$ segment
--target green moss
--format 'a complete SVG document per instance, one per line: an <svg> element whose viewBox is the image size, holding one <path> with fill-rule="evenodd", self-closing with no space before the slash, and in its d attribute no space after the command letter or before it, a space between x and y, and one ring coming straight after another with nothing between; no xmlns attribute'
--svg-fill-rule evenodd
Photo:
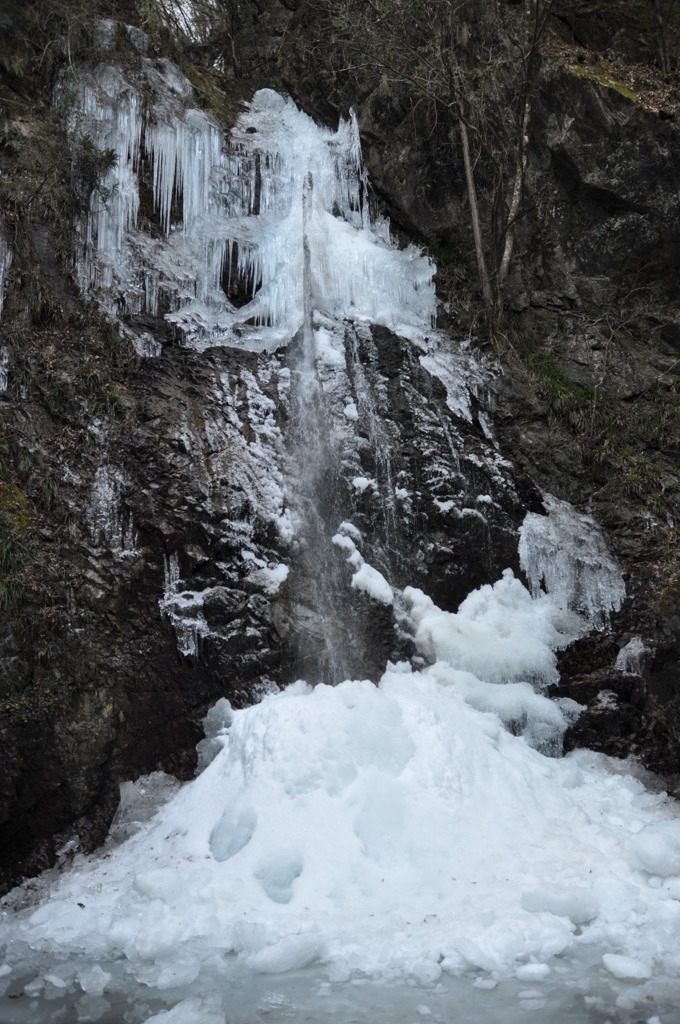
<svg viewBox="0 0 680 1024"><path fill-rule="evenodd" d="M576 77L589 80L614 91L633 103L640 104L639 99L631 89L613 75L605 63L601 62L596 64L575 64L568 67L568 71Z"/></svg>
<svg viewBox="0 0 680 1024"><path fill-rule="evenodd" d="M593 388L575 384L567 379L557 362L545 353L540 352L532 355L527 362L527 368L535 386L537 393L546 400L548 419L551 426L561 424L577 435L590 434L607 423L610 413L608 396Z"/></svg>
<svg viewBox="0 0 680 1024"><path fill-rule="evenodd" d="M25 573L33 555L29 531L30 521L29 503L17 484L4 479L0 483L0 609L6 612L18 608L22 601L25 590Z"/></svg>
<svg viewBox="0 0 680 1024"><path fill-rule="evenodd" d="M196 90L196 98L202 107L213 112L226 128L232 127L242 109L243 103L251 98L255 85L247 79L235 79L213 68L200 66L190 60L184 55L180 55L178 59L179 66Z"/></svg>
<svg viewBox="0 0 680 1024"><path fill-rule="evenodd" d="M558 361L537 343L531 347L519 340L514 352L522 362L512 364L511 373L524 373L530 392L543 402L545 417L553 433L553 446L569 453L593 493L597 492L620 508L648 519L650 545L664 555L669 530L680 517L680 477L676 454L680 446L680 413L676 392L679 383L672 381L658 382L631 401L625 401L606 389L606 384L590 387L577 384L567 378ZM626 338L618 338L616 344L623 345Z"/></svg>
<svg viewBox="0 0 680 1024"><path fill-rule="evenodd" d="M23 532L27 529L30 519L28 504L26 497L17 485L10 482L0 481L0 516L6 516L10 517L15 529L19 532Z"/></svg>
<svg viewBox="0 0 680 1024"><path fill-rule="evenodd" d="M670 582L661 593L658 604L659 615L665 620L676 618L680 615L680 576L678 576Z"/></svg>
<svg viewBox="0 0 680 1024"><path fill-rule="evenodd" d="M25 721L65 711L66 699L64 694L42 680L33 683L29 688L19 692L0 694L0 711L8 717Z"/></svg>

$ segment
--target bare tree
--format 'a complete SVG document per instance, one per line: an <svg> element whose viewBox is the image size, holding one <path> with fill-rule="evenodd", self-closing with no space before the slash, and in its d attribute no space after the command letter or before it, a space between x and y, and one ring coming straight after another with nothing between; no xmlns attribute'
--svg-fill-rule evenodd
<svg viewBox="0 0 680 1024"><path fill-rule="evenodd" d="M549 19L553 0L524 0L511 8L497 0L308 0L308 4L326 15L335 42L329 60L342 61L336 72L359 77L371 69L383 84L402 87L429 104L434 119L445 114L452 126L451 137L459 145L464 171L478 276L490 340L494 340L495 310L502 297L512 261L516 225L522 214L533 94L540 62L540 47ZM480 166L485 166L495 182L486 218L480 209L477 180Z"/></svg>
<svg viewBox="0 0 680 1024"><path fill-rule="evenodd" d="M313 12L320 24L313 56L316 71L325 69L330 77L355 80L359 92L365 83L408 91L434 121L449 124L449 138L462 159L478 277L490 340L494 338L496 314L512 263L516 224L522 215L533 92L537 74L540 46L548 21L553 0L525 0L511 5L501 0L303 0L297 16ZM258 11L264 0L192 0L191 9L179 0L139 0L176 33L182 34L195 46L222 47L226 62L238 70L237 56L239 25L254 4ZM481 168L494 181L491 190L486 183L482 205L477 191Z"/></svg>

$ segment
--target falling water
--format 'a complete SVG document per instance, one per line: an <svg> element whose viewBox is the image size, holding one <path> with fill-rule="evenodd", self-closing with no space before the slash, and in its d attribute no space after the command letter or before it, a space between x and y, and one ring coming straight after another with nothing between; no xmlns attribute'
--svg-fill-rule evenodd
<svg viewBox="0 0 680 1024"><path fill-rule="evenodd" d="M341 595L344 589L340 577L338 559L331 542L340 512L338 498L342 491L340 458L332 434L317 369L313 316L311 249L308 235L314 189L311 171L304 180L302 200L303 300L303 323L291 346L292 381L291 386L291 418L287 433L289 453L289 498L296 520L295 571L289 585L296 620L293 677L311 677L334 685L352 674L345 653L347 647L342 630Z"/></svg>

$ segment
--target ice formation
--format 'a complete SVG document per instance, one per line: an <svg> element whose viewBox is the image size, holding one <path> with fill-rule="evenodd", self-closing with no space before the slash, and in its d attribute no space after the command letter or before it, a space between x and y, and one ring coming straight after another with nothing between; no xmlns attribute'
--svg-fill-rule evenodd
<svg viewBox="0 0 680 1024"><path fill-rule="evenodd" d="M472 594L457 616L443 613L415 589L406 595L419 647L434 664L419 671L407 664L389 665L378 687L362 680L312 688L302 681L246 710L235 710L223 699L208 718L199 778L176 791L160 786L158 811L149 821L146 793L157 785L152 779L127 794L120 823L128 838L91 859L80 857L55 881L42 904L0 921L0 937L11 973L20 974L28 960L46 964L34 984L34 996L61 987L115 1001L141 985L186 1023L206 1019L186 1001L218 998L212 988L216 970L226 971L228 962L264 976L320 965L333 985L363 976L394 982L407 978L426 988L459 976L471 976L482 990L506 979L547 986L573 956L594 957L615 984L645 981L647 993L680 976L680 819L674 806L601 757L582 750L564 758L546 758L516 733L530 722L556 727L561 710L517 677L550 674L554 625L562 613L547 595L535 602L509 573L499 583Z"/></svg>
<svg viewBox="0 0 680 1024"><path fill-rule="evenodd" d="M653 656L654 650L647 646L640 637L633 637L618 653L615 664L615 668L622 672L641 675L645 667Z"/></svg>
<svg viewBox="0 0 680 1024"><path fill-rule="evenodd" d="M193 591L183 586L180 576L179 562L177 552L166 556L164 570L164 592L159 604L161 613L168 617L174 629L178 651L184 656L195 656L198 652L200 640L208 634L209 628L203 613L203 607L206 595L209 591Z"/></svg>
<svg viewBox="0 0 680 1024"><path fill-rule="evenodd" d="M585 617L588 624L599 627L608 620L610 612L618 610L625 596L625 585L619 568L609 554L604 538L592 518L577 513L570 504L548 495L543 497L547 515L527 514L520 532L519 554L522 568L528 578L534 597L543 589L563 602L567 608Z"/></svg>
<svg viewBox="0 0 680 1024"><path fill-rule="evenodd" d="M291 101L268 89L257 92L226 143L219 126L209 115L191 106L191 85L170 62L143 59L143 83L159 97L147 111L141 92L116 66L103 65L79 78L77 112L71 120L74 135L92 138L99 150L115 154L114 164L93 193L81 241L77 278L84 293L94 295L115 315L162 312L186 342L200 346L222 342L254 349L271 349L288 342L303 321L303 260L306 246L313 305L318 310L369 319L392 327L429 326L435 309L432 263L412 247L402 251L390 241L386 222L370 220L356 118L341 122L336 132L320 128ZM140 212L140 178L150 174L154 208ZM233 286L239 289L239 309L231 302ZM154 213L159 223L152 232L149 219Z"/></svg>
<svg viewBox="0 0 680 1024"><path fill-rule="evenodd" d="M374 600L386 605L392 605L394 599L391 586L380 572L365 562L355 542L361 540L361 536L358 530L349 523L342 523L337 534L332 537L332 543L346 554L346 560L354 571L351 580L351 587L365 593Z"/></svg>
<svg viewBox="0 0 680 1024"><path fill-rule="evenodd" d="M126 515L120 504L121 491L125 482L119 470L107 465L98 467L93 481L89 506L87 512L92 538L96 547L106 547L117 559L136 555L136 534L130 513Z"/></svg>

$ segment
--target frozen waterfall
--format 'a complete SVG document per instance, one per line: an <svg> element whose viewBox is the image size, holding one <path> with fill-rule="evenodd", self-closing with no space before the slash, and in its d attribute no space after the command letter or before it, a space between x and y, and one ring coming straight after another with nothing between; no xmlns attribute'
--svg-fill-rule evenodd
<svg viewBox="0 0 680 1024"><path fill-rule="evenodd" d="M211 116L191 106L192 85L169 63L143 60L143 85L162 96L149 115L139 86L126 79L117 67L104 66L79 78L77 112L70 117L73 136L92 138L100 151L111 150L116 160L92 196L83 231L78 262L78 279L83 294L92 295L115 316L162 312L184 343L201 347L220 342L254 350L271 350L286 343L302 325L304 312L302 227L304 182L310 177L314 184L308 216L309 276L315 308L331 315L368 319L394 328L429 325L435 311L433 265L412 247L401 250L390 241L387 223L371 219L356 121L353 115L334 132L319 128L289 100L268 89L259 91L239 119L228 143ZM150 178L151 206L142 211L139 184Z"/></svg>
<svg viewBox="0 0 680 1024"><path fill-rule="evenodd" d="M455 612L441 611L419 587L399 588L365 558L361 530L339 513L333 485L344 468L342 442L354 428L358 410L348 402L334 423L325 408L324 378L351 359L339 320L401 327L413 337L416 362L434 306L431 262L413 250L399 250L369 217L356 123L351 119L330 133L272 91L258 92L226 144L209 116L190 108L188 86L171 66L147 66L166 87L155 122L147 118L134 87L112 71L82 81L82 118L91 133L117 153L108 208L90 210L81 253L80 284L116 313L163 309L185 340L202 346L220 341L261 350L288 343L298 392L290 398L289 481L277 488L277 502L287 487L293 551L297 540L318 563L322 589L329 582L321 563L335 561L346 573L333 580L382 606L412 643L413 658L386 664L379 684L342 677L342 650L335 661L334 686L307 677L241 711L221 700L208 717L197 779L178 788L158 774L128 785L110 840L95 856L83 856L4 900L0 928L0 1019L5 1022L99 1021L106 1024L252 1024L256 1021L484 1021L609 1021L673 1024L680 987L680 815L665 793L646 786L632 767L584 750L556 757L566 723L578 712L573 702L548 700L541 691L557 678L555 651L617 607L623 595L621 578L593 523L549 499L550 517L531 514L521 533L521 555L533 593L510 571L470 594ZM141 224L138 182L144 160L151 161L156 235ZM165 605L180 620L182 599L176 562L168 561ZM465 386L429 354L442 376L451 405L466 414ZM335 605L312 596L319 627L331 631ZM237 307L228 295L232 279L248 282L252 293ZM354 488L374 486L353 474Z"/></svg>

